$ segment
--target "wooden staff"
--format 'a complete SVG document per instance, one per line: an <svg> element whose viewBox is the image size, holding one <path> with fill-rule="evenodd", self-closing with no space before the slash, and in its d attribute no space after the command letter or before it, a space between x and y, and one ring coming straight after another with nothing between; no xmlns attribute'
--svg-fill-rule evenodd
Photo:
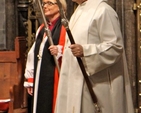
<svg viewBox="0 0 141 113"><path fill-rule="evenodd" d="M99 107L97 98L92 88L92 85L89 79L87 74L83 63L81 58L80 57L76 57L81 70L87 85L89 91L94 104L95 109L96 113L100 113L101 112L100 107ZM60 10L61 20L61 21L63 25L66 29L68 36L70 40L71 44L75 44L75 42L71 32L69 28L68 22L68 18L67 20L64 10L60 1L58 0L57 0L57 4L58 4Z"/></svg>

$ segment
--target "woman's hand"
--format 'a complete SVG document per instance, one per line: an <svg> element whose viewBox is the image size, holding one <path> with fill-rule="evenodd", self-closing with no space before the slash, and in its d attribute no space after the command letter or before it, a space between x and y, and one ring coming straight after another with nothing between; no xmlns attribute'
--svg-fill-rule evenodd
<svg viewBox="0 0 141 113"><path fill-rule="evenodd" d="M51 45L49 48L49 49L51 53L51 55L56 55L56 57L58 53L58 49L57 45Z"/></svg>
<svg viewBox="0 0 141 113"><path fill-rule="evenodd" d="M28 95L29 93L32 97L33 93L33 87L28 87L27 89Z"/></svg>

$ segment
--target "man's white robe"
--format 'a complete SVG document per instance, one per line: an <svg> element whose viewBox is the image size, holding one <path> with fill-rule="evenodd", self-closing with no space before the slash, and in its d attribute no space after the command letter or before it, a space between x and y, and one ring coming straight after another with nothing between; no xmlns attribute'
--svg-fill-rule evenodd
<svg viewBox="0 0 141 113"><path fill-rule="evenodd" d="M89 0L85 3L79 5L72 17L70 21L70 29L74 38L75 42L83 46L84 56L82 59L84 63L85 67L93 86L92 86L95 93L98 99L98 102L101 107L102 113L134 113L132 101L132 98L129 78L125 56L124 51L123 43L123 39L121 34L119 22L118 17L114 10L102 0ZM59 82L57 102L56 109L56 113L95 113L94 106L81 71L76 58L72 54L71 50L69 48L70 43L68 38L65 46Z"/></svg>

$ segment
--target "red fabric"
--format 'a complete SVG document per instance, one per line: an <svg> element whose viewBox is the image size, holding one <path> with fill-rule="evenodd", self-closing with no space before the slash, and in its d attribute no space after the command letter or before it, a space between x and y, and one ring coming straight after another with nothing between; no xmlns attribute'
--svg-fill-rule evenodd
<svg viewBox="0 0 141 113"><path fill-rule="evenodd" d="M26 80L30 83L34 83L33 82L34 79L32 78L28 78L28 80Z"/></svg>
<svg viewBox="0 0 141 113"><path fill-rule="evenodd" d="M56 102L57 92L58 86L59 76L57 67L55 68L54 81L54 89L53 102L53 113L54 113L55 106ZM62 45L64 49L65 37L66 31L64 27L62 25L61 32L59 42L58 46L59 45ZM60 58L59 60L60 62L59 63L61 64Z"/></svg>
<svg viewBox="0 0 141 113"><path fill-rule="evenodd" d="M61 37L59 40L59 45L62 45L63 46L62 51L64 50L64 46L65 40L66 31L64 27L65 26L62 26L61 31L60 37Z"/></svg>
<svg viewBox="0 0 141 113"><path fill-rule="evenodd" d="M54 82L54 88L53 101L53 113L54 113L55 106L57 94L58 84L59 79L58 70L56 67L55 69Z"/></svg>
<svg viewBox="0 0 141 113"><path fill-rule="evenodd" d="M49 23L48 24L49 30L50 28L51 32L54 27L58 19L59 18L56 19L53 21Z"/></svg>
<svg viewBox="0 0 141 113"><path fill-rule="evenodd" d="M0 102L0 111L7 111L9 107L9 102Z"/></svg>

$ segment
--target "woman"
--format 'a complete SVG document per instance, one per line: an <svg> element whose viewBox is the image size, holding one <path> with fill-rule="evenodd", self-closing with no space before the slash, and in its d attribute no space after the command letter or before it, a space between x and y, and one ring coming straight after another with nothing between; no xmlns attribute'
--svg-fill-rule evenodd
<svg viewBox="0 0 141 113"><path fill-rule="evenodd" d="M29 52L28 55L25 73L25 77L29 81L25 82L24 86L27 87L27 90L30 95L33 95L33 113L53 113L56 99L56 95L58 82L58 71L55 65L53 55L55 55L59 62L59 64L61 63L61 59L63 48L63 47L65 40L65 29L61 24L61 20L58 6L56 0L42 0L42 5L44 13L47 19L47 22L49 26L49 28L52 34L52 38L54 45L50 46L49 43L48 38L46 35L44 24L42 24L39 28L36 33L36 40ZM64 9L65 12L66 10L66 2L63 0L61 0L62 5ZM33 91L31 90L34 89Z"/></svg>

